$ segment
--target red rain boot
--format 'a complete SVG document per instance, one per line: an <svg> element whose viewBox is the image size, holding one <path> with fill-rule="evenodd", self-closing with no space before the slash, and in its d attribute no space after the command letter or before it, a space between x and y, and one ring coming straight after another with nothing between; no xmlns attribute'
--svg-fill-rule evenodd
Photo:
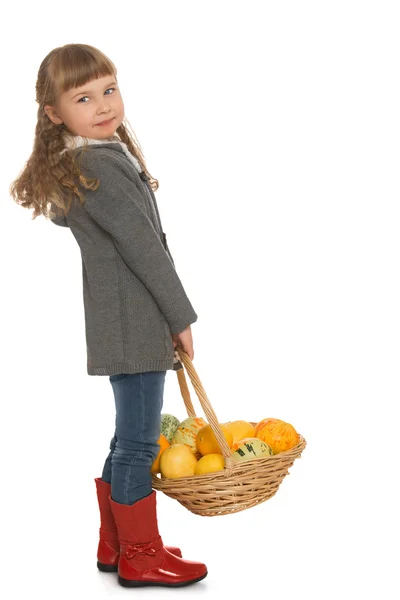
<svg viewBox="0 0 400 600"><path fill-rule="evenodd" d="M156 507L156 492L154 488L151 494L129 505L117 503L109 496L110 505L118 532L120 543L120 557L118 567L118 581L123 587L156 586L165 586L170 587L185 586L199 581L205 578L207 574L207 569L204 563L185 560L172 554L164 547L163 542L158 530Z"/></svg>
<svg viewBox="0 0 400 600"><path fill-rule="evenodd" d="M117 529L114 520L111 510L108 498L111 493L111 484L102 480L101 478L95 478L101 523L99 532L100 536L97 555L97 566L100 571L107 572L118 572L119 551L120 547ZM166 549L173 554L180 557L182 556L180 548L172 546L166 546Z"/></svg>

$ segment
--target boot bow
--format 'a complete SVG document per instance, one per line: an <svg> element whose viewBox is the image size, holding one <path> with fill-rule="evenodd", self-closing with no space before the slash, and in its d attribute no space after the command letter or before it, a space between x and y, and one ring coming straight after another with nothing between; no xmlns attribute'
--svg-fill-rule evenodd
<svg viewBox="0 0 400 600"><path fill-rule="evenodd" d="M134 557L138 558L142 555L155 556L159 549L159 540L155 540L157 541L152 541L145 544L128 544L125 548L124 555L128 560Z"/></svg>

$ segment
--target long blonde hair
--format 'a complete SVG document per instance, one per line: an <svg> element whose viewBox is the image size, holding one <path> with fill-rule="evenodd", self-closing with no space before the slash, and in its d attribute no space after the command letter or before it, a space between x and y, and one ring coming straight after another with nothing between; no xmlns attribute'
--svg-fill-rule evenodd
<svg viewBox="0 0 400 600"><path fill-rule="evenodd" d="M36 83L36 101L39 105L32 153L18 177L10 185L10 194L17 204L29 209L33 209L33 219L42 214L47 218L57 215L68 214L76 194L83 205L84 197L78 187L80 182L85 189L97 189L100 181L96 179L85 178L81 172L79 165L72 154L68 152L59 153L65 148L64 134L71 134L63 123L59 125L53 123L44 110L45 105L54 105L59 95L73 88L82 86L94 79L105 76L116 76L117 70L113 62L99 50L92 46L84 44L68 44L54 49L45 57L40 66ZM159 186L158 180L151 177L147 169L142 151L134 133L128 130L129 121L125 118L115 133L125 143L130 152L134 155L149 178L149 182L155 192ZM81 150L87 149L86 143ZM58 206L57 213L52 212Z"/></svg>

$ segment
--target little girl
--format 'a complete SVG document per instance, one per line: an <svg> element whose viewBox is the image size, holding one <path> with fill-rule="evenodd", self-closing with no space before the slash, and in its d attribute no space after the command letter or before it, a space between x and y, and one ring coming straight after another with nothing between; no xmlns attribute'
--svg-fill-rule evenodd
<svg viewBox="0 0 400 600"><path fill-rule="evenodd" d="M117 71L112 61L96 48L83 44L68 44L50 51L40 65L36 86L36 100L39 105L33 152L20 175L11 185L10 192L16 202L26 208L34 208L33 219L41 214L57 225L69 227L81 250L88 375L108 375L114 394L116 412L115 431L101 477L95 479L100 512L100 523L97 565L101 571L118 571L119 584L129 587L149 585L184 586L201 580L208 574L205 564L183 559L179 548L164 546L158 530L156 507L156 490L152 489L151 465L158 455L161 417L166 370L174 370L177 356L174 348L179 344L192 360L194 355L191 326L198 319L178 276L166 240L153 190L158 190L158 181L150 178L140 148L126 127L123 102L116 78Z"/></svg>

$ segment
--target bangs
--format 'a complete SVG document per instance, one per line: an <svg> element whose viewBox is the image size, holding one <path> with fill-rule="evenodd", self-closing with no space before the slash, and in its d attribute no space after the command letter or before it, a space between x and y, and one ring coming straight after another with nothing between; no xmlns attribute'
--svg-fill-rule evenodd
<svg viewBox="0 0 400 600"><path fill-rule="evenodd" d="M63 47L56 57L54 57L50 67L50 77L55 85L56 89L56 95L69 91L70 89L80 87L94 79L104 77L108 75L116 77L117 71L112 61L101 52L95 48L83 45L75 45L71 44Z"/></svg>

